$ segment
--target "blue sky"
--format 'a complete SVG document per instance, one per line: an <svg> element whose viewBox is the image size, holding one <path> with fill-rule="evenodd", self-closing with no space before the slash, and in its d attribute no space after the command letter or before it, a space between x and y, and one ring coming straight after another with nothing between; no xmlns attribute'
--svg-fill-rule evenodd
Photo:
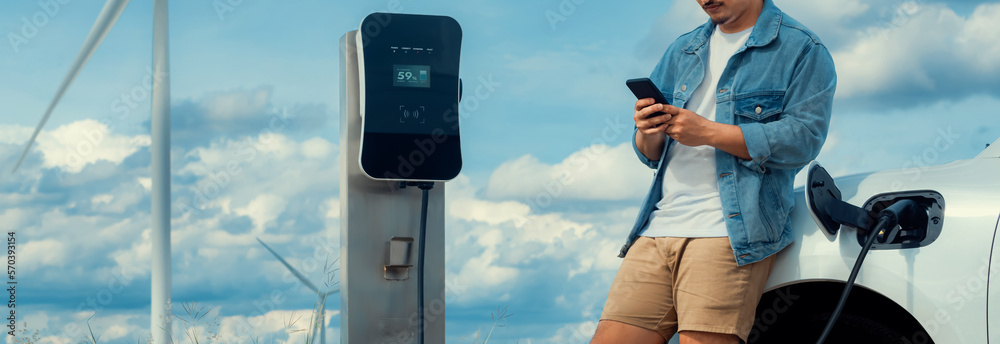
<svg viewBox="0 0 1000 344"><path fill-rule="evenodd" d="M592 333L619 262L616 256L651 177L629 148L633 99L623 80L647 75L671 40L708 19L693 1L457 1L399 0L402 12L451 15L464 27L462 76L467 85L491 79L496 91L462 105L464 173L447 187L447 281L453 288L447 311L448 343L472 343L478 330L489 331L491 313L506 305L514 315L492 334L490 343L583 343ZM259 236L315 280L322 280L323 251L336 250L339 227L339 38L369 13L389 9L393 1L242 1L224 14L214 10L211 1L171 3L173 231L174 304L196 301L213 309L221 336L246 343L250 335L288 339L281 321L308 311L314 298L252 239ZM149 243L149 100L141 85L150 64L151 1L133 1L60 103L19 172L0 175L0 224L18 233L20 282L18 315L49 344L80 340L87 317L106 343L148 337ZM814 30L825 41L837 64L839 83L829 139L818 160L836 175L937 164L971 157L1000 136L1000 4L976 1L837 1L775 0L778 6ZM102 2L69 1L50 17L37 2L0 3L0 105L0 166L12 166L100 11ZM289 124L272 136L257 135L273 116L290 116ZM255 304L276 290L286 298L274 309L258 310ZM237 158L242 172L222 181L213 175ZM337 342L340 317L331 312L330 341ZM250 329L240 325L256 315L270 324ZM22 29L42 12L36 34ZM565 21L549 22L548 12L563 14ZM27 43L11 44L11 34L24 36ZM336 312L340 300L330 300L328 310Z"/></svg>

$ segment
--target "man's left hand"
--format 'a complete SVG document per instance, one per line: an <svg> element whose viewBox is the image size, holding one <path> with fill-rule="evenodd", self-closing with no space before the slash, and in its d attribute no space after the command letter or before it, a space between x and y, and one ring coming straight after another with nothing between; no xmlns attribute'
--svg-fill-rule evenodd
<svg viewBox="0 0 1000 344"><path fill-rule="evenodd" d="M668 105L664 107L663 112L669 114L673 117L665 123L669 127L665 130L666 135L682 144L693 147L711 144L711 140L717 128L718 123L707 119L691 111L673 106Z"/></svg>

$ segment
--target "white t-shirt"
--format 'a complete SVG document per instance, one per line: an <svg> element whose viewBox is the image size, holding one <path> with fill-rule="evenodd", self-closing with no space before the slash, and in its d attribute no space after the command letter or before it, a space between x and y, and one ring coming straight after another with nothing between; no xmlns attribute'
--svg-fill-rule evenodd
<svg viewBox="0 0 1000 344"><path fill-rule="evenodd" d="M648 227L641 235L649 237L728 237L717 181L715 156L716 148L707 145L696 147L691 147L675 142L662 163L667 163L663 175L663 198L657 203ZM685 108L714 122L717 102L714 91L717 87L719 79L733 54L744 45L753 27L737 33L727 34L716 27L710 39L708 55L708 60L703 81L693 93Z"/></svg>

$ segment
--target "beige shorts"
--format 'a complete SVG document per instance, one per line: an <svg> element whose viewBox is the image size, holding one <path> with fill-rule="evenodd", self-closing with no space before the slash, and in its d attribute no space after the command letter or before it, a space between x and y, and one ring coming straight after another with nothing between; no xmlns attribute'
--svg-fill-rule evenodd
<svg viewBox="0 0 1000 344"><path fill-rule="evenodd" d="M745 343L752 328L756 308L775 259L775 254L751 265L737 266L728 237L708 238L640 237L629 250L621 265L611 288L601 319L619 322L658 332L666 341L679 331L697 331L738 335Z"/></svg>

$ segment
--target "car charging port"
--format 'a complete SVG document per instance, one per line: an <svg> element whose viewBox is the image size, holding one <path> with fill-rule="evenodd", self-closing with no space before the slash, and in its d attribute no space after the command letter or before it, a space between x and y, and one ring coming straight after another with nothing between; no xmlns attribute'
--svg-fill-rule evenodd
<svg viewBox="0 0 1000 344"><path fill-rule="evenodd" d="M905 212L900 214L896 225L885 229L878 235L876 241L870 249L875 250L902 249L922 247L932 243L940 234L943 224L944 199L939 192L927 190L884 193L871 197L862 208L871 216L881 215L884 210L903 200L914 202L915 206L904 210ZM867 232L866 230L858 230L857 239L860 245L864 244Z"/></svg>

